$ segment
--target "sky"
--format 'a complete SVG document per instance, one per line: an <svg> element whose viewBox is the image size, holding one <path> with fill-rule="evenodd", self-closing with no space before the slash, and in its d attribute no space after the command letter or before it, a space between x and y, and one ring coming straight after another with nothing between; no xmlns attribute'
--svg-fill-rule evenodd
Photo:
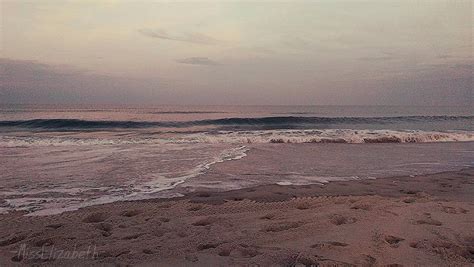
<svg viewBox="0 0 474 267"><path fill-rule="evenodd" d="M473 1L437 0L389 0L239 1L104 1L46 1L0 0L1 30L0 49L0 103L113 103L136 104L185 104L348 105L473 105Z"/></svg>

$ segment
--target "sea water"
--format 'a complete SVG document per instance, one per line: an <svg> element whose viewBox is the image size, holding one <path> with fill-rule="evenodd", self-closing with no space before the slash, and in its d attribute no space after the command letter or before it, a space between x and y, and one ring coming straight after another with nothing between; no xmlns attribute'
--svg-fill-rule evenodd
<svg viewBox="0 0 474 267"><path fill-rule="evenodd" d="M0 109L0 211L25 210L34 215L57 213L90 205L126 200L179 196L184 192L199 190L228 190L264 184L300 184L323 183L337 180L370 179L402 175L415 175L474 167L474 112L472 107L338 106L162 106L140 107L130 106L2 105Z"/></svg>

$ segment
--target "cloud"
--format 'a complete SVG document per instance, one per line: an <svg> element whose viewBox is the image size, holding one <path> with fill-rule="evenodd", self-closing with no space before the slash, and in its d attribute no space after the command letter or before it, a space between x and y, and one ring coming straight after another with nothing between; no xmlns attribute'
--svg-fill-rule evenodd
<svg viewBox="0 0 474 267"><path fill-rule="evenodd" d="M203 65L210 66L221 65L217 62L209 59L210 58L204 57L189 57L191 58L177 59L176 62L184 64L199 65Z"/></svg>
<svg viewBox="0 0 474 267"><path fill-rule="evenodd" d="M452 58L454 57L448 54L442 54L444 55L439 55L438 58L443 59L447 59Z"/></svg>
<svg viewBox="0 0 474 267"><path fill-rule="evenodd" d="M79 103L83 102L92 103L125 103L129 101L134 102L143 102L149 99L158 98L165 94L160 83L156 80L145 80L96 74L72 66L60 65L51 65L29 60L17 60L4 58L0 58L0 103Z"/></svg>
<svg viewBox="0 0 474 267"><path fill-rule="evenodd" d="M175 41L206 45L216 45L222 42L218 40L206 35L198 33L181 33L171 34L162 29L141 29L137 31L145 36L152 38Z"/></svg>
<svg viewBox="0 0 474 267"><path fill-rule="evenodd" d="M303 50L312 48L313 46L313 44L308 40L304 38L297 36L285 36L283 39L283 44L287 46L288 48L293 49L303 49Z"/></svg>
<svg viewBox="0 0 474 267"><path fill-rule="evenodd" d="M472 72L474 65L472 64L456 64L452 67L455 69L470 70Z"/></svg>
<svg viewBox="0 0 474 267"><path fill-rule="evenodd" d="M383 81L383 85L378 89L380 98L384 100L388 104L415 105L433 105L456 106L472 106L474 102L474 96L472 88L473 80L471 65L458 63L459 64L452 64L424 65L419 68L407 68L403 71L392 77Z"/></svg>
<svg viewBox="0 0 474 267"><path fill-rule="evenodd" d="M375 56L373 57L363 57L359 58L359 60L366 61L386 61L391 60L394 58L391 56Z"/></svg>

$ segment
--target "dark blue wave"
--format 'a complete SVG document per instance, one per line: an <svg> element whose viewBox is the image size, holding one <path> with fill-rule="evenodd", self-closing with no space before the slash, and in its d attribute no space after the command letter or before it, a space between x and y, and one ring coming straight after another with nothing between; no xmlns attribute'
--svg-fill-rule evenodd
<svg viewBox="0 0 474 267"><path fill-rule="evenodd" d="M72 119L42 119L24 120L0 121L0 127L32 128L45 129L97 129L120 128L141 128L164 127L175 127L179 128L197 126L243 126L241 127L250 126L289 127L301 125L302 126L340 124L388 124L414 122L435 122L458 121L466 121L466 124L473 124L474 116L410 116L388 117L299 117L289 116L287 117L271 117L249 118L229 118L206 120L182 121L99 121Z"/></svg>
<svg viewBox="0 0 474 267"><path fill-rule="evenodd" d="M86 129L109 128L136 128L151 127L156 126L156 122L134 121L93 121L89 120L69 119L34 119L32 120L1 121L0 122L0 127L10 127L31 128L54 129Z"/></svg>
<svg viewBox="0 0 474 267"><path fill-rule="evenodd" d="M307 117L287 116L285 117L272 117L250 118L229 118L212 120L198 121L201 123L221 125L277 125L284 124L282 125L301 124L382 124L389 123L412 122L443 121L473 120L474 116L409 116L387 117Z"/></svg>
<svg viewBox="0 0 474 267"><path fill-rule="evenodd" d="M149 112L149 114L222 114L227 113L229 112L219 111L157 111L155 112Z"/></svg>

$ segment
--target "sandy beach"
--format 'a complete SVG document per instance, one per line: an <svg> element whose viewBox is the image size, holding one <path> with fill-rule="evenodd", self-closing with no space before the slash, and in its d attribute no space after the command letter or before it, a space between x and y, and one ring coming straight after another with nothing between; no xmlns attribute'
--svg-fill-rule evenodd
<svg viewBox="0 0 474 267"><path fill-rule="evenodd" d="M93 206L52 216L31 217L19 212L0 215L0 264L4 266L37 264L44 265L126 265L203 266L252 265L275 266L347 266L351 265L428 266L471 266L474 262L474 168L461 171L411 177L398 177L370 180L334 182L324 185L291 186L267 185L227 192L193 192L181 198L123 202Z"/></svg>

